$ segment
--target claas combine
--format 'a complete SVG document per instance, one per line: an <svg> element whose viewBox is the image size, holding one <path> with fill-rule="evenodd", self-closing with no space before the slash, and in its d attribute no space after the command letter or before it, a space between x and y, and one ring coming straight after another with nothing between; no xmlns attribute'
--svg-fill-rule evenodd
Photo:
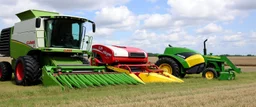
<svg viewBox="0 0 256 107"><path fill-rule="evenodd" d="M158 75L159 78L166 77L162 80L157 81L173 82L178 82L183 81L178 79L175 81L169 78L176 78L167 73L164 73L154 65L147 64L147 54L143 51L143 58L141 53L125 53L123 48L111 47L114 51L109 54L107 50L103 51L101 49L105 50L104 46L94 46L101 51L91 52L92 37L85 34L86 29L85 24L92 24L92 31L95 32L96 26L93 21L83 18L71 16L62 16L55 12L36 10L28 10L23 12L16 14L21 21L17 23L13 26L2 30L0 38L0 54L3 56L12 58L11 63L4 61L0 63L0 80L2 81L11 80L13 72L15 83L18 85L28 86L43 83L44 86L49 86L56 85L63 87L77 88L112 85L125 84L143 84L149 81L156 81L156 76L152 79L146 79L142 76L152 77L148 75ZM92 63L82 56L86 54L91 57ZM137 70L140 69L142 73L132 72ZM97 56L97 55L101 55L101 59ZM126 55L126 59L121 55Z"/></svg>

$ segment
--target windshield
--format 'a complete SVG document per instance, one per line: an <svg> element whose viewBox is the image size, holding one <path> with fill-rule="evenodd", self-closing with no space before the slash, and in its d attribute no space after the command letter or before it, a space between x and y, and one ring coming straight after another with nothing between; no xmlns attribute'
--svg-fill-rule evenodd
<svg viewBox="0 0 256 107"><path fill-rule="evenodd" d="M45 41L46 46L50 47L63 48L69 48L80 49L81 42L83 33L83 21L74 20L58 19L51 19L46 21L46 41Z"/></svg>

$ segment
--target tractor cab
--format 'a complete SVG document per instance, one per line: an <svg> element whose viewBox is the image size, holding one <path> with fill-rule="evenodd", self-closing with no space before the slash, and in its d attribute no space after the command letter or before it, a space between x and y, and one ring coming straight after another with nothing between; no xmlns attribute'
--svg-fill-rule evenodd
<svg viewBox="0 0 256 107"><path fill-rule="evenodd" d="M95 23L91 21L86 19L73 17L67 16L56 16L52 17L40 17L44 20L45 40L45 47L54 48L62 48L79 49L83 49L85 45L87 51L90 51L91 44L92 38L91 36L86 35L86 28L85 26L87 23L88 22L92 24L92 31L95 32Z"/></svg>

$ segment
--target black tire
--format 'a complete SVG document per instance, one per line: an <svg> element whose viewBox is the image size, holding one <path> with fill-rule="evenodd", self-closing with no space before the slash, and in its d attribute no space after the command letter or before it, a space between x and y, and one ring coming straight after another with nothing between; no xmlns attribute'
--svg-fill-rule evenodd
<svg viewBox="0 0 256 107"><path fill-rule="evenodd" d="M9 62L3 61L4 62L0 62L0 81L4 81L11 80L12 76L13 69L12 68L11 64Z"/></svg>
<svg viewBox="0 0 256 107"><path fill-rule="evenodd" d="M184 78L186 74L187 73L180 73L180 78Z"/></svg>
<svg viewBox="0 0 256 107"><path fill-rule="evenodd" d="M204 69L202 73L202 77L208 79L213 79L216 78L214 79L218 78L218 75L215 69L213 68L208 68ZM209 75L206 74L210 73L209 74Z"/></svg>
<svg viewBox="0 0 256 107"><path fill-rule="evenodd" d="M39 63L31 56L21 56L23 57L19 57L16 62L15 71L14 73L15 77L15 81L17 85L21 85L26 86L35 85L39 83L40 79L40 78L42 74L41 70L39 68Z"/></svg>
<svg viewBox="0 0 256 107"><path fill-rule="evenodd" d="M171 67L172 71L171 74L177 77L178 77L182 76L180 74L180 70L179 66L176 61L171 58L165 57L163 57L159 59L155 64L161 69L164 69L162 68L163 64L167 64Z"/></svg>

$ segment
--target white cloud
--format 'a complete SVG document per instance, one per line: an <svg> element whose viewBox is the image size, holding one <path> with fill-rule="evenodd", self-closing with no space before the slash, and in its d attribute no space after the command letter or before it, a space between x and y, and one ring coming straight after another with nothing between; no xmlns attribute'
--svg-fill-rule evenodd
<svg viewBox="0 0 256 107"><path fill-rule="evenodd" d="M120 29L131 29L136 27L138 23L137 19L136 21L136 16L125 6L121 6L117 7L113 7L103 8L99 11L96 12L95 22L100 26L111 28Z"/></svg>
<svg viewBox="0 0 256 107"><path fill-rule="evenodd" d="M166 28L170 27L171 22L172 24L171 19L172 19L170 15L168 14L151 14L153 15L148 15L146 19L144 21L144 27L147 28L152 28L150 29L159 28Z"/></svg>
<svg viewBox="0 0 256 107"><path fill-rule="evenodd" d="M236 9L249 10L256 9L256 1L254 0L233 0L229 6L230 7L234 9Z"/></svg>
<svg viewBox="0 0 256 107"><path fill-rule="evenodd" d="M76 9L79 10L83 9L86 10L95 10L100 9L105 7L109 7L117 5L121 5L126 3L130 1L128 0L37 0L36 2L39 4L45 5L55 8L55 9L67 11Z"/></svg>
<svg viewBox="0 0 256 107"><path fill-rule="evenodd" d="M252 32L252 33L251 37L256 38L256 32Z"/></svg>
<svg viewBox="0 0 256 107"><path fill-rule="evenodd" d="M98 0L56 0L1 0L0 3L0 10L2 10L0 16L2 20L6 27L12 25L19 20L18 19L15 15L17 13L30 9L35 9L53 11L57 11L61 13L64 12L74 12L77 10L81 11L82 10L93 10L100 9L105 7L109 7L117 5L125 4L126 3L130 1L128 0L108 0L106 1Z"/></svg>
<svg viewBox="0 0 256 107"><path fill-rule="evenodd" d="M240 33L236 34L227 36L224 36L224 40L227 41L231 42L235 42L243 40L243 38L241 34Z"/></svg>
<svg viewBox="0 0 256 107"><path fill-rule="evenodd" d="M241 47L246 45L246 43L247 45L246 40L242 40L237 42L236 43L235 41L234 46Z"/></svg>
<svg viewBox="0 0 256 107"><path fill-rule="evenodd" d="M145 0L152 3L158 2L157 1L159 0Z"/></svg>
<svg viewBox="0 0 256 107"><path fill-rule="evenodd" d="M1 1L0 2L0 10L2 10L0 15L1 19L4 24L4 26L13 26L14 24L15 23L19 21L19 20L16 16L15 14L22 12L29 9L33 9L50 10L54 10L54 9L47 7L49 6L41 5L37 4L37 3L30 0L6 0L8 1L3 0Z"/></svg>
<svg viewBox="0 0 256 107"><path fill-rule="evenodd" d="M112 36L112 34L114 31L115 30L110 28L106 28L102 27L104 28L97 28L95 33L93 34L90 32L89 36L90 35L102 37Z"/></svg>
<svg viewBox="0 0 256 107"><path fill-rule="evenodd" d="M168 3L171 7L171 13L175 16L181 18L197 19L210 20L233 20L235 15L236 15L236 11L235 10L231 10L226 7L229 2L229 0L224 0L226 1L220 0L168 0Z"/></svg>
<svg viewBox="0 0 256 107"><path fill-rule="evenodd" d="M202 28L196 30L196 32L202 34L206 34L217 33L222 31L222 27L215 24L213 23L211 23Z"/></svg>

